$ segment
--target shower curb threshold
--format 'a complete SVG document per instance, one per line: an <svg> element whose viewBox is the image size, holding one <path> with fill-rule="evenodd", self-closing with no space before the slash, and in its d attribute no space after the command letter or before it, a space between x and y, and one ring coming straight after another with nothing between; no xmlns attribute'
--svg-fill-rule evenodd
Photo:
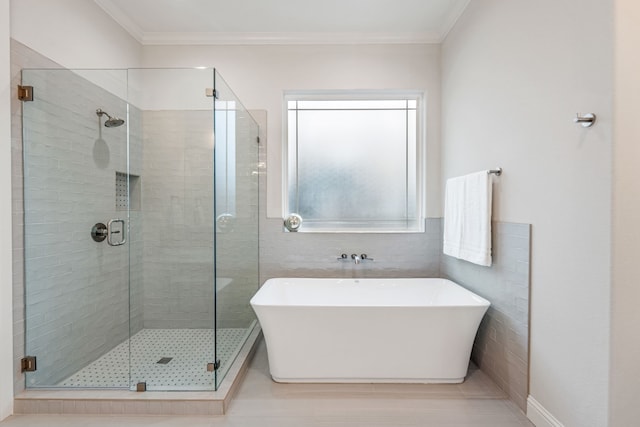
<svg viewBox="0 0 640 427"><path fill-rule="evenodd" d="M246 373L250 361L254 354L262 332L259 324L256 324L222 382L217 391L152 391L140 393L127 390L63 389L49 389L27 390L16 396L14 400L14 414L87 414L110 415L221 415L225 414L232 398L238 389Z"/></svg>

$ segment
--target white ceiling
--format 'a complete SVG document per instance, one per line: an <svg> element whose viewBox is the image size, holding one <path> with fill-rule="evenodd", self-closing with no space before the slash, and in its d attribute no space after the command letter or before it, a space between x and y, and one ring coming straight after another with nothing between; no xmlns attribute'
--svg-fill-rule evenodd
<svg viewBox="0 0 640 427"><path fill-rule="evenodd" d="M100 7L142 44L257 44L296 43L436 43L441 42L471 0L94 0Z"/></svg>

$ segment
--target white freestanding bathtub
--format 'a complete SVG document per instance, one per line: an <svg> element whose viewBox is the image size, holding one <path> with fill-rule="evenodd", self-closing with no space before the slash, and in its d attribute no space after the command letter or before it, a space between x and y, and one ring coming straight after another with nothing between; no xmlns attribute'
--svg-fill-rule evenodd
<svg viewBox="0 0 640 427"><path fill-rule="evenodd" d="M262 326L267 347L271 377L278 382L334 382L461 383L466 375L473 342L482 318L489 306L489 302L449 280L433 278L407 279L333 279L277 278L267 280L251 300L251 304Z"/></svg>

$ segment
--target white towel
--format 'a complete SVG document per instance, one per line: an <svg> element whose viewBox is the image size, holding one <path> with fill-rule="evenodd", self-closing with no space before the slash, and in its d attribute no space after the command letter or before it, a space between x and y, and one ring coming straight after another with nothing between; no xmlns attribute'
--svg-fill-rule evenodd
<svg viewBox="0 0 640 427"><path fill-rule="evenodd" d="M484 266L490 266L492 262L491 251L491 223L492 189L491 177L487 170L463 176L449 179L446 184L445 194L443 252L448 255Z"/></svg>

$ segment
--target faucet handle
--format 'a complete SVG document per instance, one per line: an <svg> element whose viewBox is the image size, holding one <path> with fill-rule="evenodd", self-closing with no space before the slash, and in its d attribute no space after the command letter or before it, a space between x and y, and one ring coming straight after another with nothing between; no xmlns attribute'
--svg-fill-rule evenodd
<svg viewBox="0 0 640 427"><path fill-rule="evenodd" d="M372 261L375 259L368 257L368 255L366 254L361 254L360 257L362 260L367 260Z"/></svg>
<svg viewBox="0 0 640 427"><path fill-rule="evenodd" d="M348 259L348 255L346 253L342 253L344 254L340 254L342 255L336 259L338 260L346 260Z"/></svg>

